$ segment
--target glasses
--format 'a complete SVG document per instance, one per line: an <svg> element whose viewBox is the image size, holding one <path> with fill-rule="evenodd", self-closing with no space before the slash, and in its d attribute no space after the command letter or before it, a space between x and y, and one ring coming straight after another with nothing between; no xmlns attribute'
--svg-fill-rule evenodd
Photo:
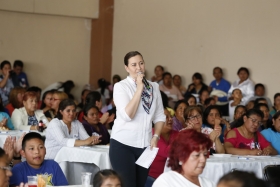
<svg viewBox="0 0 280 187"><path fill-rule="evenodd" d="M261 121L257 121L257 119L254 119L250 117L247 117L251 119L251 121L259 126L263 125L262 124L262 122Z"/></svg>
<svg viewBox="0 0 280 187"><path fill-rule="evenodd" d="M0 167L0 169L7 171L11 171L13 169L9 166L5 166L7 167Z"/></svg>
<svg viewBox="0 0 280 187"><path fill-rule="evenodd" d="M202 116L198 114L198 115L193 116L186 118L192 121L195 119L197 119L197 120L201 118Z"/></svg>

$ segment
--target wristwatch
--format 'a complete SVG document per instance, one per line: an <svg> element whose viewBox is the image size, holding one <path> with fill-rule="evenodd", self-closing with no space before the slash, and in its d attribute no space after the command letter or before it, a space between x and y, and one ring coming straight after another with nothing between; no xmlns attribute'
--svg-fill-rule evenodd
<svg viewBox="0 0 280 187"><path fill-rule="evenodd" d="M155 134L152 136L155 137L159 140L160 139L159 135Z"/></svg>

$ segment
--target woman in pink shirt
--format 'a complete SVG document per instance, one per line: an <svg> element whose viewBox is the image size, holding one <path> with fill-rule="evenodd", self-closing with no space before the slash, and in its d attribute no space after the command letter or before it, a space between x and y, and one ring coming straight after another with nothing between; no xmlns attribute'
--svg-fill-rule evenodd
<svg viewBox="0 0 280 187"><path fill-rule="evenodd" d="M238 122L241 124L227 133L224 146L225 146L226 153L238 155L277 155L277 152L263 136L258 131L259 128L262 123L263 113L258 109L249 109L243 116L240 120L242 121Z"/></svg>
<svg viewBox="0 0 280 187"><path fill-rule="evenodd" d="M173 123L172 118L169 111L166 109L164 109L164 113L166 116L166 121L161 131L160 138L158 142L158 146L159 150L155 159L150 167L149 173L145 187L151 186L154 181L159 175L163 173L164 168L169 152L170 146L173 141L178 134L180 132L172 130Z"/></svg>

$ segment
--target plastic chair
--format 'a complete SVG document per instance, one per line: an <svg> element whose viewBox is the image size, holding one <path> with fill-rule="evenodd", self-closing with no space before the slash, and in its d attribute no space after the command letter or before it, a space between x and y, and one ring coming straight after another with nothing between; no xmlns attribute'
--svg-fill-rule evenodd
<svg viewBox="0 0 280 187"><path fill-rule="evenodd" d="M264 176L264 180L268 181L279 180L280 166L280 165L268 165L266 166L265 166L263 170Z"/></svg>

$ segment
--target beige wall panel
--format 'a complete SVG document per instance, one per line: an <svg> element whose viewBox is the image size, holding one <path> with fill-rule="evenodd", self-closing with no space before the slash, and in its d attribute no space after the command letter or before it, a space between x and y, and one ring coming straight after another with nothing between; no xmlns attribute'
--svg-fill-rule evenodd
<svg viewBox="0 0 280 187"><path fill-rule="evenodd" d="M272 99L274 94L280 91L280 87L278 86L280 63L279 64L280 55L279 51L280 47L280 26L279 21L280 13L279 9L280 5L280 1L272 0L268 1L258 0L237 0L233 1L215 0L179 0L175 1L163 0L120 0L115 1L114 18L113 45L113 55L112 74L119 74L123 77L127 76L123 66L123 57L128 51L137 50L143 54L146 62L147 77L150 78L153 74L154 67L158 64L163 65L169 73L183 75L183 84L186 85L190 84L193 73L198 72L202 73L207 85L213 80L212 71L213 67L218 66L223 67L225 74L225 78L232 82L237 79L237 71L240 66L248 67L251 72L251 79L256 83L264 83L267 87L267 95Z"/></svg>
<svg viewBox="0 0 280 187"><path fill-rule="evenodd" d="M0 0L0 10L14 11L23 12L33 12L34 8L34 0Z"/></svg>
<svg viewBox="0 0 280 187"><path fill-rule="evenodd" d="M98 18L99 6L99 0L34 0L35 4L34 5L34 13L44 14L59 15L68 16L79 17L94 18Z"/></svg>
<svg viewBox="0 0 280 187"><path fill-rule="evenodd" d="M27 74L31 85L35 85L43 88L52 83L58 81L65 81L70 79L74 81L76 86L73 91L76 97L80 98L80 93L84 85L89 82L90 35L91 21L87 19L67 17L17 13L13 12L0 11L0 22L1 26L0 33L0 61L4 60L8 60L12 62L17 59L21 59L24 63L24 70Z"/></svg>

